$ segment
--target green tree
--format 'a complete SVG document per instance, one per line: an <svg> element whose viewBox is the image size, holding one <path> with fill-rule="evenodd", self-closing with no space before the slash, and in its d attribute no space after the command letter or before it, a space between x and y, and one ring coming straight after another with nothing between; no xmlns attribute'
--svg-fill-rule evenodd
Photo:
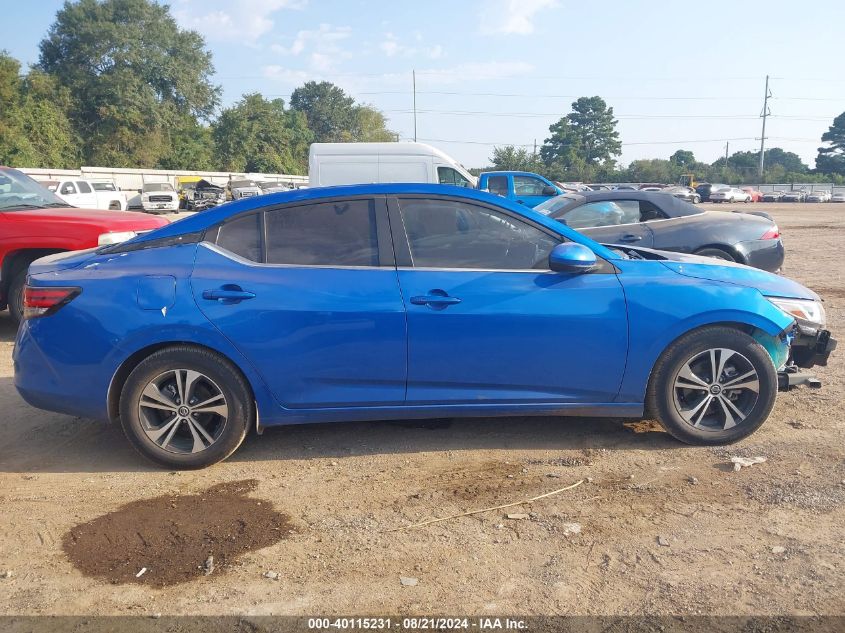
<svg viewBox="0 0 845 633"><path fill-rule="evenodd" d="M307 150L312 137L303 113L286 110L282 99L267 100L257 93L246 95L232 107L223 110L213 129L213 137L217 149L218 159L225 170L243 172L302 173L307 172Z"/></svg>
<svg viewBox="0 0 845 633"><path fill-rule="evenodd" d="M559 178L574 178L582 180L592 180L610 172L615 167L615 157L621 154L621 146L612 107L608 107L604 100L597 96L592 97L582 97L573 102L571 112L549 128L551 136L545 140L541 152L541 157L549 169Z"/></svg>
<svg viewBox="0 0 845 633"><path fill-rule="evenodd" d="M36 69L21 77L19 62L4 52L0 52L0 112L4 113L0 119L0 164L31 167L79 167L78 140L66 113L70 98L68 92L57 85L53 78Z"/></svg>
<svg viewBox="0 0 845 633"><path fill-rule="evenodd" d="M382 113L370 105L359 105L339 87L329 82L317 82L311 81L294 90L291 96L290 106L293 110L303 113L312 132L314 142L375 142L396 141L396 134L386 128L386 119Z"/></svg>
<svg viewBox="0 0 845 633"><path fill-rule="evenodd" d="M494 147L490 160L495 170L518 171L538 171L537 161L531 152L523 147L518 148L512 145L507 145L500 147Z"/></svg>
<svg viewBox="0 0 845 633"><path fill-rule="evenodd" d="M74 95L70 118L82 139L85 162L148 168L159 163L170 151L168 130L182 125L186 116L208 121L219 101L220 89L211 83L213 67L202 37L197 32L179 29L168 8L150 0L80 0L65 3L41 44L39 66Z"/></svg>
<svg viewBox="0 0 845 633"><path fill-rule="evenodd" d="M821 141L829 144L829 147L819 147L816 161L816 167L818 171L828 174L834 174L845 175L845 111L835 118L832 124L829 128L822 136Z"/></svg>
<svg viewBox="0 0 845 633"><path fill-rule="evenodd" d="M377 109L369 105L355 106L353 123L353 127L350 140L361 142L391 142L397 140L397 134L388 129L385 116Z"/></svg>
<svg viewBox="0 0 845 633"><path fill-rule="evenodd" d="M355 100L349 96L339 87L329 82L317 82L311 81L292 91L290 104L291 108L304 114L307 119L307 123L313 134L315 142L339 142L352 140L350 133L353 129L356 117L355 106Z"/></svg>
<svg viewBox="0 0 845 633"><path fill-rule="evenodd" d="M200 123L192 117L186 116L175 125L166 130L166 140L163 152L158 161L157 167L162 169L181 170L203 170L214 171L219 169L211 127Z"/></svg>
<svg viewBox="0 0 845 633"><path fill-rule="evenodd" d="M675 165L690 168L696 161L693 152L688 150L678 150L669 157L669 162Z"/></svg>

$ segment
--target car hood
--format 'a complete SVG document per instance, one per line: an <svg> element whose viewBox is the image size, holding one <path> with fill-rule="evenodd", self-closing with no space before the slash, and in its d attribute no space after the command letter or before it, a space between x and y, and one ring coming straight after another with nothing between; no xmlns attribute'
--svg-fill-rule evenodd
<svg viewBox="0 0 845 633"><path fill-rule="evenodd" d="M166 219L154 217L150 215L124 211L85 209L73 207L60 207L44 209L25 209L2 212L9 219L17 221L21 220L38 222L85 224L99 227L106 231L116 232L123 231L147 231L159 228L169 223Z"/></svg>
<svg viewBox="0 0 845 633"><path fill-rule="evenodd" d="M623 247L616 246L626 251L636 251L647 259L660 261L665 267L678 274L688 277L721 282L758 289L765 296L820 300L815 292L788 278L745 265L706 257L651 249Z"/></svg>

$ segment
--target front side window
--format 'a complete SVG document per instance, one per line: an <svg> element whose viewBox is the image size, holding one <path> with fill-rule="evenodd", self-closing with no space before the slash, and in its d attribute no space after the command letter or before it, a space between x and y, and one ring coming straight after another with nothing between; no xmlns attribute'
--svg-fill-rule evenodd
<svg viewBox="0 0 845 633"><path fill-rule="evenodd" d="M448 200L402 199L400 203L401 216L408 239L413 265L417 267L499 270L547 269L549 253L561 240L507 214L463 202Z"/></svg>
<svg viewBox="0 0 845 633"><path fill-rule="evenodd" d="M81 181L77 181L77 183L80 193L86 194L91 192L92 191L90 187L87 182Z"/></svg>
<svg viewBox="0 0 845 633"><path fill-rule="evenodd" d="M453 185L463 187L472 187L469 181L455 169L448 167L439 166L437 169L439 182L441 184Z"/></svg>
<svg viewBox="0 0 845 633"><path fill-rule="evenodd" d="M535 177L529 176L521 176L515 175L513 178L515 194L519 196L543 196L543 191L547 185L541 180Z"/></svg>
<svg viewBox="0 0 845 633"><path fill-rule="evenodd" d="M62 195L72 195L77 193L76 188L73 183L69 182L62 185L61 192Z"/></svg>
<svg viewBox="0 0 845 633"><path fill-rule="evenodd" d="M228 251L253 262L262 262L260 227L260 217L258 213L252 213L227 222L220 226L216 243L220 247Z"/></svg>
<svg viewBox="0 0 845 633"><path fill-rule="evenodd" d="M632 200L615 200L613 201L600 201L588 203L574 209L564 215L562 219L572 228L578 229L620 225L640 222L640 201Z"/></svg>
<svg viewBox="0 0 845 633"><path fill-rule="evenodd" d="M274 210L266 212L267 263L274 264L340 266L379 266L374 200L359 200L331 201Z"/></svg>

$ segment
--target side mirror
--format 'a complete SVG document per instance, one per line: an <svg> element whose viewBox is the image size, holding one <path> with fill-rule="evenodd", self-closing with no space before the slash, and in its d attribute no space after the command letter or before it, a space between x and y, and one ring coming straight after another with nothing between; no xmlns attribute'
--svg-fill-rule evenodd
<svg viewBox="0 0 845 633"><path fill-rule="evenodd" d="M549 268L555 272L574 273L585 273L595 268L597 261L595 253L590 249L583 245L572 242L558 244L552 250L549 257Z"/></svg>
<svg viewBox="0 0 845 633"><path fill-rule="evenodd" d="M549 197L558 195L558 192L553 186L547 185L542 189L541 195Z"/></svg>

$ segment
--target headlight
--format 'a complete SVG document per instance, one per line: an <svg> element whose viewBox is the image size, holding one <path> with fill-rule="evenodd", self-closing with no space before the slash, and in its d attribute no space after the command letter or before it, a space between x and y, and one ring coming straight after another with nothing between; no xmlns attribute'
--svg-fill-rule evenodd
<svg viewBox="0 0 845 633"><path fill-rule="evenodd" d="M123 232L111 232L100 234L98 238L98 245L100 246L120 243L136 237L136 232L132 231L127 231Z"/></svg>
<svg viewBox="0 0 845 633"><path fill-rule="evenodd" d="M770 302L789 315L797 319L800 323L817 327L825 326L826 316L823 306L820 301L782 298L776 298L766 297Z"/></svg>

